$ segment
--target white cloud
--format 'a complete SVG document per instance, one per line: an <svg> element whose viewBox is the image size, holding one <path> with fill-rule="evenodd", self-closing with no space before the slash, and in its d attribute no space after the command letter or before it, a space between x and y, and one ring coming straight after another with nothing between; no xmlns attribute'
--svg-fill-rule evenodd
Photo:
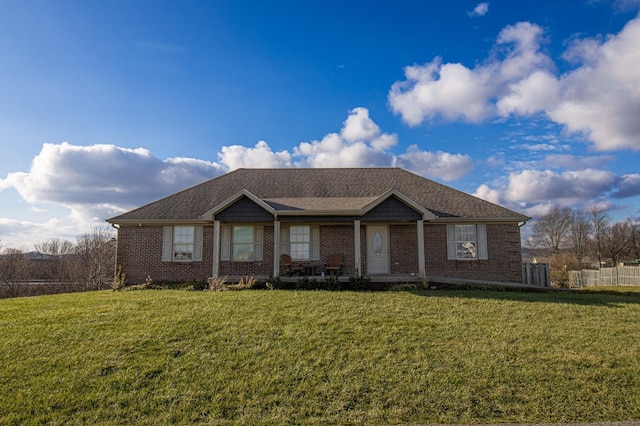
<svg viewBox="0 0 640 426"><path fill-rule="evenodd" d="M548 167L553 167L569 169L585 169L600 168L605 164L614 161L616 157L610 156L604 156L582 157L566 154L556 154L552 155L548 155L539 163Z"/></svg>
<svg viewBox="0 0 640 426"><path fill-rule="evenodd" d="M0 189L14 187L25 201L32 203L50 203L64 206L70 209L73 218L86 222L101 221L112 214L195 184L221 173L223 168L216 164L194 159L180 158L160 160L155 157L146 149L131 149L107 145L77 146L66 143L58 144L43 144L41 152L34 158L29 172L21 172L9 173L5 179L0 179Z"/></svg>
<svg viewBox="0 0 640 426"><path fill-rule="evenodd" d="M67 229L76 235L89 227L104 224L104 219L237 168L298 167L386 167L397 165L428 177L444 180L458 179L474 168L471 158L466 155L424 151L413 145L398 156L389 150L398 144L397 135L384 133L370 117L367 108L355 108L350 111L339 133L329 133L319 141L302 142L291 151L285 150L274 152L265 141L259 141L253 148L237 145L222 147L217 155L219 163L190 158L157 159L149 150L141 148L131 149L108 145L75 146L68 143L44 144L40 153L34 158L29 172L9 173L5 179L0 179L0 190L14 187L22 198L40 211L47 204L64 207L69 217L48 223L22 222L12 219L0 219L0 235L10 235L12 229L24 235L37 236L65 234ZM31 241L43 241L40 237Z"/></svg>
<svg viewBox="0 0 640 426"><path fill-rule="evenodd" d="M527 77L510 85L507 94L498 100L496 104L498 114L504 117L510 114L521 115L531 115L543 111L550 106L555 104L560 90L560 82L552 75L546 71L536 71Z"/></svg>
<svg viewBox="0 0 640 426"><path fill-rule="evenodd" d="M368 109L362 107L358 107L351 110L348 117L343 124L341 135L344 140L349 143L374 139L379 136L381 132L379 126L370 118Z"/></svg>
<svg viewBox="0 0 640 426"><path fill-rule="evenodd" d="M567 131L583 134L590 139L597 150L615 150L628 148L636 150L640 150L640 63L640 18L636 18L628 23L619 34L608 37L603 43L598 39L590 39L574 42L567 52L567 57L582 63L580 67L562 76L561 98L557 106L547 111L548 116L553 120L566 126Z"/></svg>
<svg viewBox="0 0 640 426"><path fill-rule="evenodd" d="M493 89L489 84L487 73L483 70L476 72L467 68L460 64L442 64L441 58L435 58L432 62L422 65L407 66L404 70L407 81L397 82L392 85L389 95L389 102L393 112L402 116L403 121L412 126L418 125L427 120L434 120L439 117L449 121L460 119L468 122L479 123L493 114L492 109L488 102Z"/></svg>
<svg viewBox="0 0 640 426"><path fill-rule="evenodd" d="M483 16L487 14L489 10L489 3L487 2L483 2L476 5L477 6L471 12L467 12L470 17L478 17Z"/></svg>
<svg viewBox="0 0 640 426"><path fill-rule="evenodd" d="M535 86L536 78L527 84L522 82L534 75L550 69L553 65L550 59L539 51L542 34L542 28L524 21L515 25L504 28L498 36L496 47L502 47L503 51L496 48L496 58L504 51L504 59L496 59L470 69L461 64L455 63L442 64L442 60L438 57L428 64L405 67L405 81L395 82L391 87L388 98L393 112L402 116L403 121L412 126L420 124L426 120L441 118L448 121L461 120L473 123L479 123L497 114L498 110L526 110L519 98L524 96L531 97L530 86ZM494 99L512 95L513 98L496 108Z"/></svg>
<svg viewBox="0 0 640 426"><path fill-rule="evenodd" d="M287 151L273 152L269 146L265 141L260 141L252 148L250 148L239 145L235 145L223 147L221 151L218 155L220 162L229 170L233 170L239 168L278 168L291 166L291 156Z"/></svg>
<svg viewBox="0 0 640 426"><path fill-rule="evenodd" d="M559 204L568 205L581 201L595 198L601 194L612 189L617 182L617 178L613 173L600 170L585 169L578 171L569 171L558 173L548 170L541 171L537 170L524 170L519 173L514 173L509 176L509 183L504 195L505 200L515 202L525 202L536 203L553 201Z"/></svg>
<svg viewBox="0 0 640 426"><path fill-rule="evenodd" d="M349 115L344 122L340 133L329 133L322 140L309 142L301 142L298 146L293 148L293 157L298 158L295 163L295 167L361 167L390 166L393 156L388 150L397 144L397 134L383 133L377 124L370 118L368 108L357 107L349 111Z"/></svg>
<svg viewBox="0 0 640 426"><path fill-rule="evenodd" d="M497 37L494 52L488 59L471 69L459 63L443 63L439 57L426 64L405 67L405 80L396 82L391 87L388 98L392 110L411 126L439 119L449 121L460 120L476 124L495 117L543 115L554 122L563 125L566 131L588 138L597 150L640 149L640 76L640 16L628 22L619 34L573 41L563 56L577 67L561 75L556 75L556 66L541 48L544 37L543 28L527 22L505 27Z"/></svg>
<svg viewBox="0 0 640 426"><path fill-rule="evenodd" d="M614 194L614 198L625 198L640 195L640 174L631 174L622 176L619 186L618 190Z"/></svg>
<svg viewBox="0 0 640 426"><path fill-rule="evenodd" d="M440 151L436 152L421 151L416 145L410 145L404 154L398 155L394 160L394 166L404 168L426 177L449 181L459 179L469 173L473 168L473 161L468 155L458 154L452 154Z"/></svg>
<svg viewBox="0 0 640 426"><path fill-rule="evenodd" d="M487 184L481 184L472 195L485 200L496 204L500 204L502 202L501 197L501 192L495 189L491 189Z"/></svg>
<svg viewBox="0 0 640 426"><path fill-rule="evenodd" d="M55 238L63 240L75 241L76 239L86 229L79 229L76 224L70 225L63 225L60 220L56 218L52 218L47 221L42 223L6 218L0 218L0 243L6 248L10 248L19 249L27 252L34 250L34 243L50 240Z"/></svg>
<svg viewBox="0 0 640 426"><path fill-rule="evenodd" d="M555 172L550 170L527 169L509 174L505 182L496 184L492 187L486 184L480 185L473 195L491 202L500 204L533 217L543 215L553 206L564 206L571 207L585 205L604 198L610 195L616 198L624 198L640 195L640 175L636 174L619 177L608 171L593 169L585 169L574 171Z"/></svg>

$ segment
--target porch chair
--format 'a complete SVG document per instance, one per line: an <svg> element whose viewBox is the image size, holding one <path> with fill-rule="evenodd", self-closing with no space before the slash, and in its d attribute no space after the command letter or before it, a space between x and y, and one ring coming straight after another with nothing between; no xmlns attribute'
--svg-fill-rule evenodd
<svg viewBox="0 0 640 426"><path fill-rule="evenodd" d="M337 275L341 275L342 271L342 255L338 254L329 254L328 262L325 266L325 273L328 275L333 274Z"/></svg>
<svg viewBox="0 0 640 426"><path fill-rule="evenodd" d="M283 270L283 273L289 276L294 275L292 274L296 273L300 276L304 268L300 263L295 265L292 263L292 259L290 255L286 254L281 254L280 257L281 266Z"/></svg>

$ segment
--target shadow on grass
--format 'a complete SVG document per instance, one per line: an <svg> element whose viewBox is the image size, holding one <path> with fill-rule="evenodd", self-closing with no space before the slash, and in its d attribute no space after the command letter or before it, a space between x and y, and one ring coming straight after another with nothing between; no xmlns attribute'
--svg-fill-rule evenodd
<svg viewBox="0 0 640 426"><path fill-rule="evenodd" d="M594 292L579 290L563 290L538 292L530 290L515 289L495 287L472 287L470 288L462 288L426 290L408 290L407 292L423 297L460 298L475 299L520 301L525 302L605 306L614 308L624 304L640 304L640 293L634 292L608 292L602 291Z"/></svg>

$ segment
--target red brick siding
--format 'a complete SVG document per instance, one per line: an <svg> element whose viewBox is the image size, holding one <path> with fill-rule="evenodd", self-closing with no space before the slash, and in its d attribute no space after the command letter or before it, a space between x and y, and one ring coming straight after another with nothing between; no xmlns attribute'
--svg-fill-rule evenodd
<svg viewBox="0 0 640 426"><path fill-rule="evenodd" d="M486 224L489 260L465 261L447 260L446 225L425 224L425 251L427 275L436 275L463 278L521 282L520 230L516 224ZM203 260L198 262L165 262L161 261L163 233L163 226L121 226L118 232L118 246L117 261L123 268L129 284L143 283L148 274L156 281L180 281L203 280L211 276L213 264L213 226L203 227ZM349 275L356 274L354 239L354 229L352 224L320 226L320 260L312 263L320 265L320 271L327 262L330 253L343 254L343 273ZM390 274L406 274L418 272L416 224L389 225L390 239ZM241 274L270 275L273 271L273 225L265 225L263 235L263 260L251 262L220 262L220 276ZM361 227L361 259L362 273L367 274L366 227L364 223Z"/></svg>
<svg viewBox="0 0 640 426"><path fill-rule="evenodd" d="M391 274L408 274L413 273L418 274L418 255L417 250L418 244L417 240L416 223L408 225L389 225L390 255L390 270Z"/></svg>
<svg viewBox="0 0 640 426"><path fill-rule="evenodd" d="M144 282L148 274L155 281L201 281L211 276L212 267L213 237L213 226L207 226L203 227L203 261L191 262L162 262L163 232L163 226L121 226L118 231L117 265L122 265L128 284L139 284Z"/></svg>
<svg viewBox="0 0 640 426"><path fill-rule="evenodd" d="M487 236L488 260L473 260L469 261L447 260L446 225L433 225L425 224L425 242L426 274L460 278L513 282L521 282L522 278L521 271L520 232L519 227L515 224L486 224Z"/></svg>
<svg viewBox="0 0 640 426"><path fill-rule="evenodd" d="M319 262L321 267L328 263L328 258L330 254L342 254L343 274L352 275L355 273L355 262L354 255L355 251L354 240L354 227L352 223L347 225L328 225L320 226L320 260Z"/></svg>

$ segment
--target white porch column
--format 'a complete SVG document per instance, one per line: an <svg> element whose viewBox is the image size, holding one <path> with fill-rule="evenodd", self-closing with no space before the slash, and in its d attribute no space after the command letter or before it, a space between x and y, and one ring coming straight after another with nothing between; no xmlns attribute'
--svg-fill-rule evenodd
<svg viewBox="0 0 640 426"><path fill-rule="evenodd" d="M219 269L220 247L220 240L221 234L220 236L221 230L220 221L214 221L213 250L213 254L212 277L215 278L219 278Z"/></svg>
<svg viewBox="0 0 640 426"><path fill-rule="evenodd" d="M417 249L418 255L418 275L424 278L426 275L425 259L424 238L424 220L417 220L417 235L418 251Z"/></svg>
<svg viewBox="0 0 640 426"><path fill-rule="evenodd" d="M280 221L274 219L274 236L273 241L274 239L273 254L273 276L275 277L279 276L280 264L279 266L280 236Z"/></svg>
<svg viewBox="0 0 640 426"><path fill-rule="evenodd" d="M361 261L361 245L360 220L355 220L354 223L354 263L356 270L356 274L361 275L362 274Z"/></svg>

